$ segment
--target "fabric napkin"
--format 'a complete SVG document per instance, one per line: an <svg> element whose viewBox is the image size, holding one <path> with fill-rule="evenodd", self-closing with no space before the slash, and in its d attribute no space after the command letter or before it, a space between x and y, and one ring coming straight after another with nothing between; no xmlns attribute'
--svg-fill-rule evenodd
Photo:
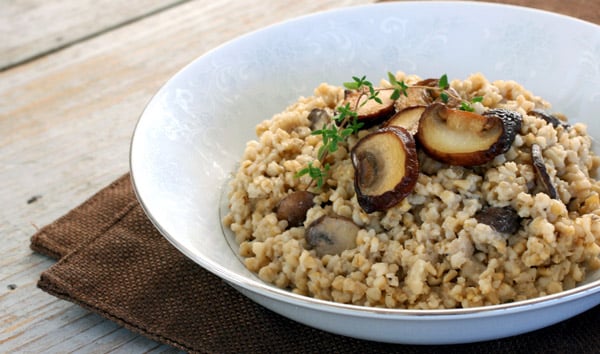
<svg viewBox="0 0 600 354"><path fill-rule="evenodd" d="M189 260L159 234L136 201L128 173L58 220L42 229L32 237L31 248L35 251L60 260L41 274L38 286L48 293L72 302L156 341L169 344L183 351L205 353L263 353L334 352L383 353L387 352L416 353L451 352L511 353L598 353L600 346L600 306L569 320L538 331L504 339L470 344L435 346L393 345L349 338L328 333L299 324L272 312L250 301L220 279Z"/></svg>

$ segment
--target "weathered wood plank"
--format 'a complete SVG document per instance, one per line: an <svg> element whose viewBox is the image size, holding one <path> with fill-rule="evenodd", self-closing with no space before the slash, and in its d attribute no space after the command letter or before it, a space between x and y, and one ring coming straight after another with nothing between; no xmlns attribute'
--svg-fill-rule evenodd
<svg viewBox="0 0 600 354"><path fill-rule="evenodd" d="M72 352L79 353L101 352L103 353L117 350L117 349L121 350L128 345L139 344L139 342L135 343L132 342L131 332L121 327L119 327L108 333L102 337L81 346ZM65 348L62 346L61 350Z"/></svg>
<svg viewBox="0 0 600 354"><path fill-rule="evenodd" d="M131 340L118 346L107 352L115 354L120 353L131 352L134 347L136 352L142 352L147 353L155 350L159 350L161 352L166 352L169 350L174 350L172 351L177 352L174 348L151 341L144 337L139 336L131 339Z"/></svg>
<svg viewBox="0 0 600 354"><path fill-rule="evenodd" d="M598 23L600 19L600 4L597 2L593 3L589 0L572 0L568 1L560 0L529 0L525 1L521 0L492 0L490 1L511 5L517 5L530 7L542 10L554 12L574 17L594 23Z"/></svg>
<svg viewBox="0 0 600 354"><path fill-rule="evenodd" d="M182 2L182 0L136 0L124 1L102 0L67 0L51 1L29 0L14 0L10 1L0 1L0 13L2 17L0 24L0 70L20 63L64 47L119 26L162 10Z"/></svg>
<svg viewBox="0 0 600 354"><path fill-rule="evenodd" d="M28 331L22 334L18 339L22 344L20 347L14 348L15 351L30 352L41 352L58 345L92 328L103 321L102 318L76 306L65 306L60 310L48 318L64 324L44 333L30 333L35 331ZM36 323L28 327L35 328L40 325Z"/></svg>

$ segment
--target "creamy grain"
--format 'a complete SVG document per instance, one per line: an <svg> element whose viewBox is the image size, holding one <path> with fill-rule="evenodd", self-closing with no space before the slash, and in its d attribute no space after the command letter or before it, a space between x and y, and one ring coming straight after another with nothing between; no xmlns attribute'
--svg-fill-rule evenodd
<svg viewBox="0 0 600 354"><path fill-rule="evenodd" d="M419 151L420 175L414 191L396 206L384 212L365 213L357 203L353 182L354 171L350 159L350 150L368 130L350 138L330 159L330 173L323 189L317 193L302 227L287 228L287 221L277 219L275 209L279 201L290 192L308 188L310 177L295 178L296 173L313 161L318 167L317 152L322 143L321 137L312 135L308 115L314 107L332 111L342 102L343 88L322 84L315 89L313 96L300 99L281 113L260 123L256 128L257 139L248 143L240 164L230 183L229 212L222 222L234 232L246 266L263 280L299 294L338 302L377 307L431 309L482 306L522 300L559 292L573 287L585 278L586 272L600 268L600 183L594 179L600 162L591 149L592 142L583 124L572 124L570 128L553 126L527 112L534 108L549 109L549 104L514 81L490 82L478 73L462 81L454 80L450 84L464 99L482 95L483 101L475 107L479 112L489 108L505 108L522 113L522 128L509 151L483 166L472 168L443 165ZM335 215L349 218L361 228L356 238L356 247L336 255L317 256L304 239L304 228L321 215ZM512 207L522 219L520 229L513 235L500 234L487 225L478 223L473 216L485 206ZM541 147L548 172L558 191L560 200L550 199L537 182L529 151L534 143ZM421 78L399 72L396 78L412 85Z"/></svg>

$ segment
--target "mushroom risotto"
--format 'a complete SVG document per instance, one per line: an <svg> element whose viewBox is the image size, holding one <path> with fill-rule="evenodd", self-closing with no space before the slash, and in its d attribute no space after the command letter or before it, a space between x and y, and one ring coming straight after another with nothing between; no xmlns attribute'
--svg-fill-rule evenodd
<svg viewBox="0 0 600 354"><path fill-rule="evenodd" d="M514 81L489 81L479 73L462 80L424 79L399 72L376 85L359 76L340 87L322 84L315 89L313 96L303 98L256 127L257 139L248 142L237 171L230 182L229 209L222 222L234 232L244 265L264 281L299 294L342 303L392 308L441 309L492 305L534 298L572 288L584 279L587 272L600 268L600 184L595 179L600 160L591 149L592 140L583 124L568 122L565 116L551 112L549 104Z"/></svg>

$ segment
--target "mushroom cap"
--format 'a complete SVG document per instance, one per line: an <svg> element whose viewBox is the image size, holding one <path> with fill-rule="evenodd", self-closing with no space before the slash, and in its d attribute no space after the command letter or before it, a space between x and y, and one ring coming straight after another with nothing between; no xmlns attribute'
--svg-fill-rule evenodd
<svg viewBox="0 0 600 354"><path fill-rule="evenodd" d="M490 109L483 113L482 115L486 117L490 117L494 116L500 119L502 122L504 130L504 135L501 141L503 145L502 149L502 153L503 153L509 150L517 134L519 134L521 130L522 124L522 118L521 114L515 111L511 111L506 109L498 108L493 108L495 109Z"/></svg>
<svg viewBox="0 0 600 354"><path fill-rule="evenodd" d="M280 200L277 206L276 215L279 220L287 220L289 227L301 226L306 218L307 211L315 204L313 200L314 196L311 192L300 190L302 191L295 191L290 193Z"/></svg>
<svg viewBox="0 0 600 354"><path fill-rule="evenodd" d="M357 120L369 126L376 124L388 118L395 113L395 100L392 98L393 90L390 90L377 88L378 92L379 92L377 97L381 100L381 103L369 98L369 91L365 89L355 90L349 90L345 91L345 97L342 106L349 104L352 109L356 111L357 115Z"/></svg>
<svg viewBox="0 0 600 354"><path fill-rule="evenodd" d="M339 216L331 216L323 215L312 222L305 231L305 238L307 242L316 252L319 257L328 254L339 254L348 249L356 248L356 237L360 228L350 219Z"/></svg>
<svg viewBox="0 0 600 354"><path fill-rule="evenodd" d="M358 202L365 212L384 211L394 206L412 192L419 176L419 167L415 141L410 133L405 128L394 126L387 126L380 129L362 138L354 147L351 152L351 157L355 172L354 184Z"/></svg>
<svg viewBox="0 0 600 354"><path fill-rule="evenodd" d="M385 127L390 126L397 126L405 128L409 132L413 135L417 133L419 124L422 114L425 110L427 106L412 106L404 109L398 112L385 122L383 126Z"/></svg>
<svg viewBox="0 0 600 354"><path fill-rule="evenodd" d="M330 122L331 118L327 111L323 109L319 108L315 108L310 111L308 118L310 122L310 127L312 131L322 129Z"/></svg>
<svg viewBox="0 0 600 354"><path fill-rule="evenodd" d="M555 128L562 126L563 128L567 129L571 126L565 121L560 119L558 115L552 114L540 109L534 109L530 111L529 110L528 114L544 120L545 121L549 124L550 124Z"/></svg>
<svg viewBox="0 0 600 354"><path fill-rule="evenodd" d="M484 208L475 215L475 219L480 223L488 225L498 232L508 234L513 234L517 232L520 226L521 219L518 213L511 207L488 207Z"/></svg>
<svg viewBox="0 0 600 354"><path fill-rule="evenodd" d="M410 86L405 90L406 94L401 94L396 101L395 104L396 111L401 111L407 108L418 106L426 106L430 104L434 101L434 97L432 95L432 91L435 91L430 88L417 86Z"/></svg>
<svg viewBox="0 0 600 354"><path fill-rule="evenodd" d="M506 151L514 139L514 135L508 134L503 121L498 115L494 114L485 115L449 108L445 105L440 103L433 103L423 112L416 136L424 151L433 158L452 165L469 166L481 165L491 160L496 156Z"/></svg>

